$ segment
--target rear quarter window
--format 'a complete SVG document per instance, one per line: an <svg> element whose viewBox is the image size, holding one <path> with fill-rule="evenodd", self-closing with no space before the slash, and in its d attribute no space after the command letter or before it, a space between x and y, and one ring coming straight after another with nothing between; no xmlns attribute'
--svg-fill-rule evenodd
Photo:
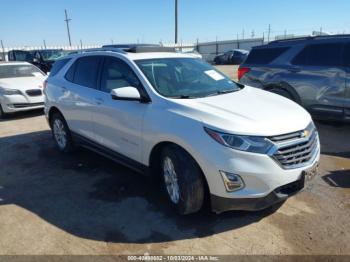
<svg viewBox="0 0 350 262"><path fill-rule="evenodd" d="M72 59L69 58L65 59L57 60L53 65L51 69L50 74L49 76L51 77L56 75L56 74Z"/></svg>
<svg viewBox="0 0 350 262"><path fill-rule="evenodd" d="M247 64L268 64L275 60L289 49L289 47L280 47L276 48L265 48L253 49L248 56L245 62Z"/></svg>
<svg viewBox="0 0 350 262"><path fill-rule="evenodd" d="M302 49L298 55L292 60L292 65L311 66L342 66L342 55L343 45L340 43L329 43L327 44L312 44L308 45Z"/></svg>

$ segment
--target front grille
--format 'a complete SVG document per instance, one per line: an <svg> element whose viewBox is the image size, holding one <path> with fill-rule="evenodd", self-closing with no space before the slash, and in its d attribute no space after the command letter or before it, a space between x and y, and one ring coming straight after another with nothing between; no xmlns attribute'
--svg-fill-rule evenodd
<svg viewBox="0 0 350 262"><path fill-rule="evenodd" d="M42 95L42 91L39 89L30 89L32 90L27 90L26 93L30 96L40 96Z"/></svg>
<svg viewBox="0 0 350 262"><path fill-rule="evenodd" d="M13 107L16 108L22 108L31 107L42 106L45 104L42 102L38 103L21 103L13 104Z"/></svg>
<svg viewBox="0 0 350 262"><path fill-rule="evenodd" d="M306 130L292 133L284 135L271 137L269 139L275 144L277 149L272 156L284 169L289 169L298 168L306 165L313 161L319 150L318 133L316 129L313 124L310 124Z"/></svg>

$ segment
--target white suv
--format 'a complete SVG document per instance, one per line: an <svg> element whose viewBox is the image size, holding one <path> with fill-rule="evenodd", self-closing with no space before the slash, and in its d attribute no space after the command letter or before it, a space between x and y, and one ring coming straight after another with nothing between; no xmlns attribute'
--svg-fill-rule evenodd
<svg viewBox="0 0 350 262"><path fill-rule="evenodd" d="M212 210L218 213L228 210L260 210L268 207L303 189L305 181L316 174L320 153L318 133L309 114L297 104L278 95L239 84L232 81L210 65L190 55L171 52L160 52L159 47L149 48L131 48L128 52L117 49L102 49L69 56L56 62L46 85L45 112L58 148L64 152L71 151L76 144L85 147L151 176L161 175L170 202L182 215L200 211L205 199L210 199Z"/></svg>

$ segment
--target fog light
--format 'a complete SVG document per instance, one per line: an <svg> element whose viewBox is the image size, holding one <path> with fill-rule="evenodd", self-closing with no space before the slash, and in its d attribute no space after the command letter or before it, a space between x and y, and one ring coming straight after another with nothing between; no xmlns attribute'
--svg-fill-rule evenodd
<svg viewBox="0 0 350 262"><path fill-rule="evenodd" d="M240 176L235 174L222 171L220 171L225 187L227 192L231 192L236 191L243 188L244 187L244 183L241 177Z"/></svg>

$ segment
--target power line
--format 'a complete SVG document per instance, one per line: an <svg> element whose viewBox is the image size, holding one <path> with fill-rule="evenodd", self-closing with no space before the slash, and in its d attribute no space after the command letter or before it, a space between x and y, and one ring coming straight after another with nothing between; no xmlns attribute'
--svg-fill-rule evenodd
<svg viewBox="0 0 350 262"><path fill-rule="evenodd" d="M71 47L71 37L70 33L69 22L73 19L69 19L67 14L67 10L65 8L65 20L64 20L66 23L67 28L67 32L68 36L69 44Z"/></svg>

